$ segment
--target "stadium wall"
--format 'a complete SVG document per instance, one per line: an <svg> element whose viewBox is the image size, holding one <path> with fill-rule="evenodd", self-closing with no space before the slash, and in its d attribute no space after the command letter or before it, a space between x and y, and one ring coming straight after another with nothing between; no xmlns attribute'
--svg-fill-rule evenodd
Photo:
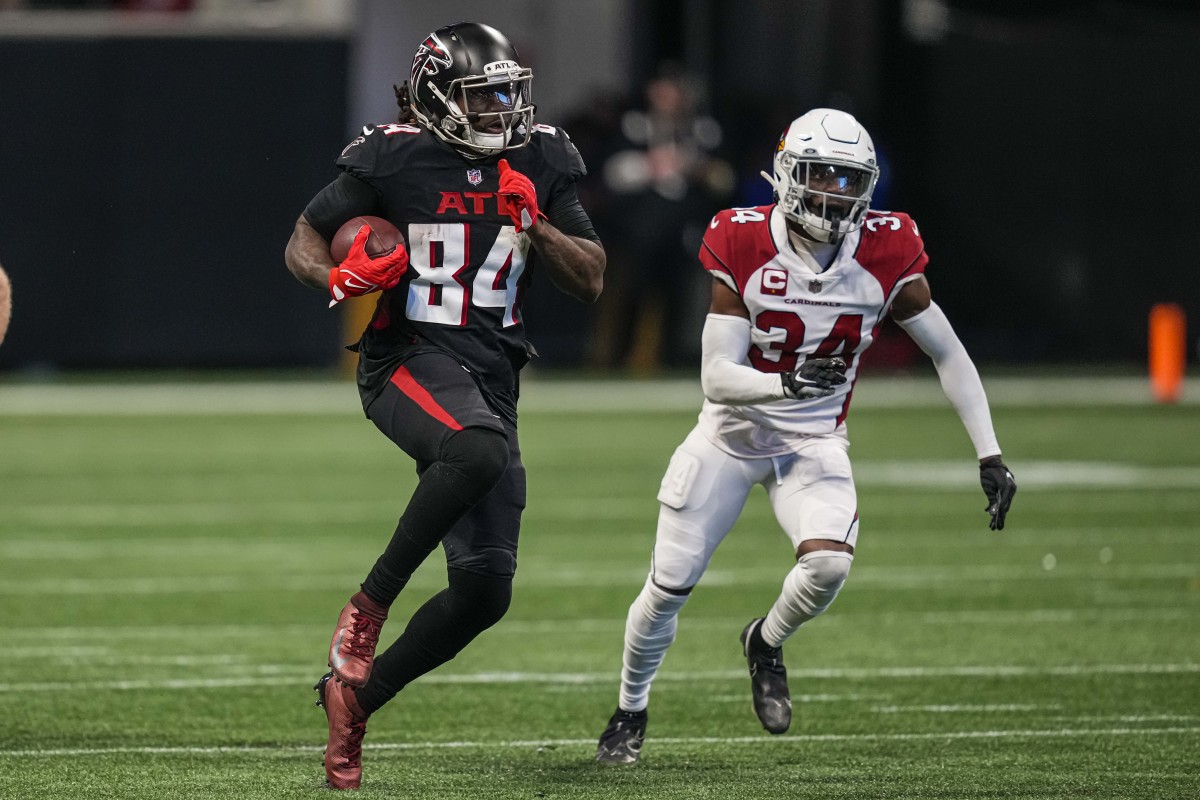
<svg viewBox="0 0 1200 800"><path fill-rule="evenodd" d="M0 257L14 284L15 312L11 332L0 352L0 369L25 369L266 366L285 367L336 363L340 343L336 315L315 313L313 294L288 274L281 255L296 218L310 197L331 177L333 160L344 140L347 41L339 36L242 36L231 37L0 37L0 93L6 113L0 128Z"/></svg>

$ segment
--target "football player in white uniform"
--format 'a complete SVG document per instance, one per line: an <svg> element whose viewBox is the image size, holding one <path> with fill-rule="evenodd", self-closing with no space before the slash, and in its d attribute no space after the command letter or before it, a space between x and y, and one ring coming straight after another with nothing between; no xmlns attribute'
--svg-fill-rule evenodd
<svg viewBox="0 0 1200 800"><path fill-rule="evenodd" d="M779 141L771 177L776 202L770 206L723 210L711 220L698 257L712 277L712 301L703 331L701 380L705 398L698 423L672 457L659 492L660 511L650 575L628 613L618 707L600 740L596 758L603 763L632 763L638 759L645 733L649 689L676 631L678 613L709 564L711 556L736 521L754 484L763 484L778 521L795 547L796 564L784 579L781 593L767 615L749 622L740 637L749 668L754 708L765 729L777 735L790 727L791 707L781 649L785 640L831 605L850 571L859 525L845 421L861 358L888 312L934 362L945 393L963 422L976 451L992 529L1001 530L1017 485L1001 459L984 390L974 365L941 309L932 301L924 270L928 259L916 225L907 214L868 209L880 170L870 135L850 114L832 109L814 109L793 121Z"/></svg>

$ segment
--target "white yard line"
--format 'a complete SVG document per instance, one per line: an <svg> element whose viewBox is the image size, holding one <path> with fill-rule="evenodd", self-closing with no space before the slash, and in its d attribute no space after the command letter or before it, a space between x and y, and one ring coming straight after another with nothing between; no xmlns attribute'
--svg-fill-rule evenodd
<svg viewBox="0 0 1200 800"><path fill-rule="evenodd" d="M1003 584L1017 581L1078 580L1158 580L1200 577L1200 563L1088 564L1060 563L1056 561L1021 565L971 565L936 567L857 567L850 578L854 586L896 589L927 589L930 585L967 587L977 592L992 593ZM244 575L140 576L93 578L68 578L0 579L0 596L69 595L73 596L211 594L281 591L300 592L343 589L354 585L362 576L348 573L301 575L261 575L253 572ZM644 567L620 567L598 568L577 567L524 572L516 578L518 587L559 588L639 586L645 581ZM783 563L751 568L712 569L703 577L700 586L710 588L778 583L787 572ZM423 573L412 584L423 587L443 584L445 578Z"/></svg>
<svg viewBox="0 0 1200 800"><path fill-rule="evenodd" d="M979 705L965 704L951 704L949 705L908 705L876 706L868 709L873 712L887 714L918 712L925 713L971 713L1022 712L1052 710L1060 710L1062 705L1054 704L1045 705L1025 704L983 704ZM1120 721L1144 721L1132 719L1123 719Z"/></svg>
<svg viewBox="0 0 1200 800"><path fill-rule="evenodd" d="M874 700L887 699L886 695L870 694L792 694L791 699L794 704L803 703L826 703L855 702L865 700ZM721 694L709 695L705 698L705 702L750 703L750 694L743 692L733 694Z"/></svg>
<svg viewBox="0 0 1200 800"><path fill-rule="evenodd" d="M1138 664L1031 666L1004 665L922 666L867 668L812 668L790 669L789 673L795 678L857 680L945 677L984 678L1069 677L1134 674L1145 675L1200 674L1200 663L1182 663L1168 664L1144 663ZM247 676L239 677L88 681L20 682L0 683L0 693L80 691L185 690L270 686L290 690L297 688L276 675L267 677ZM418 679L421 683L435 685L475 685L556 684L568 685L615 684L619 678L615 671L544 673L513 671L457 674L430 674ZM667 669L658 675L657 681L685 682L744 680L745 670L675 671ZM315 666L311 671L314 681L322 670Z"/></svg>
<svg viewBox="0 0 1200 800"><path fill-rule="evenodd" d="M729 737L665 737L651 739L655 747L706 745L795 745L825 743L936 740L981 740L998 739L1200 735L1200 727L1182 727L1091 729L1083 728L959 731L941 732L873 734L829 734ZM322 752L324 745L282 745L278 746L227 746L127 747L0 750L0 758L57 757L82 757L120 754L139 755L286 755ZM541 749L565 747L595 748L595 738L494 741L437 741L364 744L364 749L370 751L401 751L457 749Z"/></svg>
<svg viewBox="0 0 1200 800"><path fill-rule="evenodd" d="M224 549L236 549L239 559L268 559L277 564L282 558L304 559L307 546L323 547L314 534L303 539L290 524L288 537L247 539L238 535L183 535L165 524L161 535L137 535L118 538L97 538L93 532L72 526L26 538L0 540L0 561L93 561L104 557L122 561L205 556ZM1046 545L1058 548L1092 546L1100 553L1102 547L1133 552L1143 550L1146 544L1161 545L1195 544L1198 540L1197 525L1166 525L1124 526L1065 528L1023 527L1018 531L1005 530L1001 535L1008 546ZM956 549L978 551L981 536L991 535L982 529L977 536L949 537L942 531L889 529L871 538L871 548L875 549L929 547L939 550ZM606 541L611 543L618 535L631 549L642 548L653 539L652 522L643 516L646 526L619 534L606 534ZM329 524L311 520L314 526ZM540 516L540 507L532 513ZM767 508L762 515L771 515Z"/></svg>
<svg viewBox="0 0 1200 800"><path fill-rule="evenodd" d="M965 623L1038 625L1043 624L1077 624L1082 622L1131 623L1197 619L1200 611L1175 607L1128 608L1124 607L1099 608L1055 609L861 612L839 611L828 616L824 624L909 624L958 625ZM54 640L119 642L184 640L190 642L232 638L303 637L326 633L324 623L292 624L192 625L0 627L0 641ZM520 636L543 634L551 635L605 633L624 630L624 617L600 618L528 620L506 620L488 631L489 638L505 633ZM696 617L685 612L680 624L684 630L739 629L746 621L740 617ZM79 650L80 656L90 652L107 651L108 647L54 647L48 646L28 649L41 655L49 649L58 654Z"/></svg>
<svg viewBox="0 0 1200 800"><path fill-rule="evenodd" d="M280 398L286 396L286 413L305 415L362 415L357 396L351 381L197 382L170 383L91 384L85 383L8 383L0 385L0 415L96 415L115 416L259 414L281 416ZM528 376L522 383L522 409L524 413L639 411L644 410L698 411L702 400L698 379L557 381ZM985 377L984 382L992 407L1037 407L1055 405L1148 405L1153 402L1147 379L1136 377ZM868 376L855 387L854 408L950 407L935 377L903 378ZM1200 403L1200 380L1192 378L1185 381L1182 404Z"/></svg>

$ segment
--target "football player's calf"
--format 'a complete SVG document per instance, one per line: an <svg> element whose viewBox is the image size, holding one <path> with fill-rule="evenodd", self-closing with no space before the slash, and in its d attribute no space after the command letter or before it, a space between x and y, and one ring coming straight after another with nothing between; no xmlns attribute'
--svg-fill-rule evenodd
<svg viewBox="0 0 1200 800"><path fill-rule="evenodd" d="M688 598L688 591L671 591L658 586L652 578L647 578L645 585L630 608L627 617L619 705L600 738L595 760L605 763L628 764L638 760L645 735L648 697L653 680L667 650L675 637L678 613Z"/></svg>
<svg viewBox="0 0 1200 800"><path fill-rule="evenodd" d="M831 550L813 550L802 555L784 580L782 591L764 621L761 634L769 646L780 646L803 624L824 612L833 602L846 580L853 561L853 555L847 552Z"/></svg>
<svg viewBox="0 0 1200 800"><path fill-rule="evenodd" d="M791 722L791 706L786 673L782 658L782 645L801 625L824 612L832 603L846 580L853 558L852 553L830 550L816 550L802 554L795 566L785 579L781 593L766 617L752 622L742 631L741 640L751 676L753 701L756 714L766 730L777 734L786 731Z"/></svg>
<svg viewBox="0 0 1200 800"><path fill-rule="evenodd" d="M382 626L387 617L388 609L376 602L361 591L354 595L340 613L333 636L329 653L329 665L337 678L350 686L359 687L365 685L370 675Z"/></svg>
<svg viewBox="0 0 1200 800"><path fill-rule="evenodd" d="M356 789L360 787L362 770L361 760L362 742L366 732L367 715L358 704L353 688L337 680L330 672L322 677L314 687L318 694L316 705L324 708L328 723L328 738L324 758L324 764L329 787L333 789Z"/></svg>

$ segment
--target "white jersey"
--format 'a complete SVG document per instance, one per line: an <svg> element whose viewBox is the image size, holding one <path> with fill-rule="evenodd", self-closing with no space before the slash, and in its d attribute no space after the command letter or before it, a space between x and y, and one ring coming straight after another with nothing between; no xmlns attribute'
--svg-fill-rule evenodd
<svg viewBox="0 0 1200 800"><path fill-rule="evenodd" d="M699 427L712 442L731 454L744 457L761 457L795 451L807 437L833 434L845 420L863 352L871 345L899 288L922 275L928 259L916 225L908 215L899 212L869 211L861 229L847 235L828 269L815 273L790 246L783 214L773 205L720 211L711 221L699 253L702 266L739 295L750 313L751 341L746 363L762 372L775 373L791 370L808 357L840 356L847 364L847 382L837 387L831 396L809 400L782 400L746 406L721 405L704 400Z"/></svg>

